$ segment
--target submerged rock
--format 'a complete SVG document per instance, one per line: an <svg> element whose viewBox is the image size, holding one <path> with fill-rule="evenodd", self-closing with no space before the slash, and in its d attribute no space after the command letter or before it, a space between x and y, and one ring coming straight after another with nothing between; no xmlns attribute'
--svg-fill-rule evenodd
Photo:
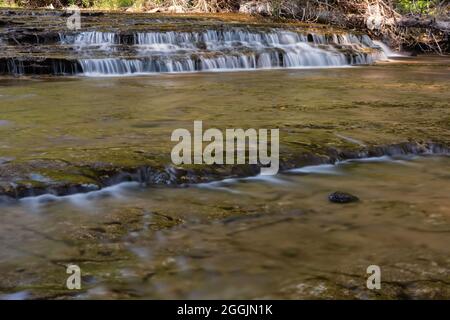
<svg viewBox="0 0 450 320"><path fill-rule="evenodd" d="M337 191L333 193L331 193L328 197L329 201L335 203L348 203L355 202L359 201L359 198L351 194L344 192Z"/></svg>

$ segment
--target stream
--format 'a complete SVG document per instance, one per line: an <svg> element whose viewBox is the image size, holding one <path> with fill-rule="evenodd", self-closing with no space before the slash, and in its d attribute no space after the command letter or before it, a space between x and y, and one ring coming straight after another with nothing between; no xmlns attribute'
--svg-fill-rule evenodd
<svg viewBox="0 0 450 320"><path fill-rule="evenodd" d="M277 23L238 17L212 17L108 14L100 15L85 13L83 30L71 31L60 27L66 17L58 12L14 12L0 11L0 19L0 70L0 299L128 299L132 298L165 299L444 299L450 298L450 103L450 58L431 56L406 57L366 35L311 24ZM178 128L192 129L196 120L202 120L206 128L278 128L280 132L280 172L273 176L261 176L257 167L246 165L197 165L175 166L171 161L171 133ZM73 263L81 268L82 287L79 291L66 289L67 266ZM367 289L368 266L381 267L381 290ZM359 201L346 204L331 203L327 197L337 190L357 195Z"/></svg>

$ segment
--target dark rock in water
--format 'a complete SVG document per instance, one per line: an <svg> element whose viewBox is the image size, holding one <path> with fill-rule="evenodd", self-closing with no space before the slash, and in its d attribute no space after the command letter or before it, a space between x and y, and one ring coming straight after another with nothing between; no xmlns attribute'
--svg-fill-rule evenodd
<svg viewBox="0 0 450 320"><path fill-rule="evenodd" d="M330 202L337 203L348 203L355 202L359 201L359 198L349 193L337 191L331 194L330 194L328 198Z"/></svg>

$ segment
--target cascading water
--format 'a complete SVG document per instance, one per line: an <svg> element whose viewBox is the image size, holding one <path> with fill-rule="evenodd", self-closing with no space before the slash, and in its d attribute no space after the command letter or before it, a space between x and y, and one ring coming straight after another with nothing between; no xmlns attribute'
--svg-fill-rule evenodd
<svg viewBox="0 0 450 320"><path fill-rule="evenodd" d="M400 53L394 51L385 44L383 42L379 41L373 41L373 43L381 48L384 53L388 58L393 57L403 57L404 55Z"/></svg>
<svg viewBox="0 0 450 320"><path fill-rule="evenodd" d="M217 71L282 68L327 67L345 66L359 64L369 64L377 60L386 58L384 54L372 41L368 36L359 36L347 34L329 36L316 34L304 34L292 31L279 29L272 29L268 31L254 31L241 28L233 28L229 30L209 30L201 32L141 32L133 34L131 46L123 42L119 36L110 33L84 32L71 37L65 37L62 41L67 44L72 44L80 50L87 50L93 46L97 46L103 49L124 46L135 54L132 58L118 57L110 58L83 58L78 60L84 75L105 75L172 72Z"/></svg>
<svg viewBox="0 0 450 320"><path fill-rule="evenodd" d="M387 54L391 54L384 44L373 41L369 36L346 33L332 33L322 34L303 28L297 29L269 28L262 26L195 26L196 29L189 32L175 29L170 31L132 31L126 30L63 32L57 33L54 37L50 34L29 37L25 40L33 44L33 55L26 54L25 59L17 55L17 40L11 39L1 40L0 45L5 46L5 55L0 60L0 73L15 74L40 74L101 76L204 71L227 71L284 68L312 68L335 67L370 64L378 60L387 59ZM156 26L151 30L159 30Z"/></svg>
<svg viewBox="0 0 450 320"><path fill-rule="evenodd" d="M64 45L69 45L80 51L90 47L88 46L95 46L100 48L98 49L109 50L113 47L113 45L119 42L118 35L113 32L101 32L94 31L90 32L82 32L74 35L60 34L60 43Z"/></svg>
<svg viewBox="0 0 450 320"><path fill-rule="evenodd" d="M259 30L251 30L236 27L225 30L207 30L199 32L179 32L175 31L159 32L137 32L130 35L122 35L117 33L92 31L60 36L60 43L72 47L83 56L77 60L84 75L117 75L170 72L219 71L281 68L332 67L371 63L377 60L386 58L382 50L366 35L359 36L351 34L327 35L304 33L281 29ZM106 57L96 57L98 51L109 51L110 55Z"/></svg>

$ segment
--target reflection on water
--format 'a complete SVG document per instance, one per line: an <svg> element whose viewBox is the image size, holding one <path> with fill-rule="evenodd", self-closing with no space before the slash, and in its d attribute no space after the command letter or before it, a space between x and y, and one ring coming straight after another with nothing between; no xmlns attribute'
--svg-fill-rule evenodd
<svg viewBox="0 0 450 320"><path fill-rule="evenodd" d="M268 179L255 177L177 188L142 188L132 183L85 195L62 198L36 198L3 205L0 232L0 285L2 292L14 298L73 296L79 298L326 298L450 298L450 215L449 180L450 159L446 156L379 158L344 162L339 164L295 169ZM65 266L70 263L79 264L83 275L83 291L74 293L64 289ZM366 268L374 263L382 269L382 290L373 291L366 289ZM362 199L357 203L343 205L328 203L327 194L337 190L349 192Z"/></svg>

